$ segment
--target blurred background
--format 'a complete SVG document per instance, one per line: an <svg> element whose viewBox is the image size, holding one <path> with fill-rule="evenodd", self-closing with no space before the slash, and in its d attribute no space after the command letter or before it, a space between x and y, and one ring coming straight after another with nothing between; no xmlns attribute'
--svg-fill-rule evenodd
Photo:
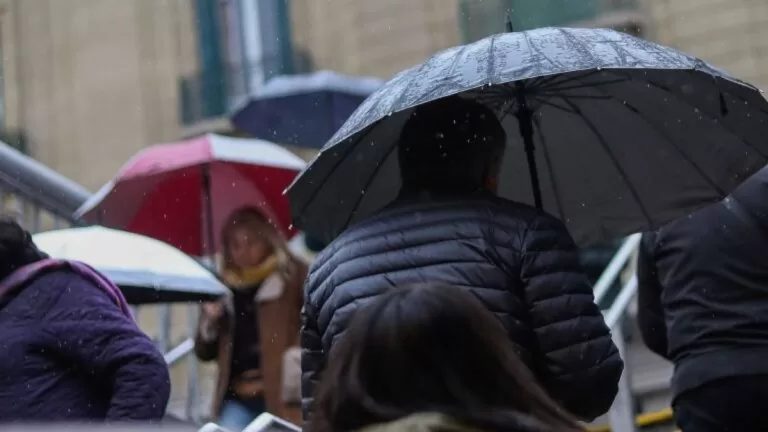
<svg viewBox="0 0 768 432"><path fill-rule="evenodd" d="M59 173L74 194L89 194L111 178L130 156L149 144L176 141L211 132L235 136L244 135L231 125L228 115L244 99L274 77L328 70L350 75L390 78L394 73L418 63L439 50L504 31L504 14L511 10L515 31L547 26L609 27L687 51L757 86L768 86L768 3L764 0L0 0L0 140ZM205 416L212 390L212 370L206 366L188 365L189 357L182 357L172 366L174 385L171 410L181 416ZM189 306L144 306L137 312L143 328L167 351L186 339L195 313ZM15 175L15 164L0 165L0 188L14 189L0 201L4 207L40 207L43 200L33 187L22 194L24 180ZM50 229L66 218L63 204L50 202L36 218L39 229ZM596 279L615 250L609 246L607 251L591 250L585 259ZM306 160L312 157L323 143L289 149ZM668 369L649 368L663 379L668 379ZM189 401L189 385L201 397ZM200 382L189 383L190 374L201 376ZM666 407L668 400L644 403ZM158 312L170 307L170 319Z"/></svg>

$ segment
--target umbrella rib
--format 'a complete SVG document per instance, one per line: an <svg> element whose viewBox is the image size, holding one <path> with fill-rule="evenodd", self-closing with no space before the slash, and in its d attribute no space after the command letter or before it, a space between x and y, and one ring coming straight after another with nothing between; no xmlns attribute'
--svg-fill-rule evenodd
<svg viewBox="0 0 768 432"><path fill-rule="evenodd" d="M543 133L543 129L541 125L541 117L533 116L533 121L540 139L545 161L547 165L550 182L552 185L553 192L557 205L558 213L560 216L561 221L566 222L566 220L562 203L562 197L559 191L555 176L555 171L552 164L551 157L547 144L547 141Z"/></svg>
<svg viewBox="0 0 768 432"><path fill-rule="evenodd" d="M333 168L329 170L327 174L323 177L322 181L318 182L312 193L296 214L302 214L307 207L312 203L320 191L321 187L336 170L339 166L351 153L358 143L365 139L372 131L376 127L373 123L366 132L357 140L349 145L349 146L341 157L334 163Z"/></svg>
<svg viewBox="0 0 768 432"><path fill-rule="evenodd" d="M725 196L726 194L705 172L702 168L697 165L688 155L679 148L671 137L643 114L638 108L628 102L618 100L616 97L605 91L599 88L595 88L620 105L631 111L639 117L654 130L665 139L676 152L697 171L702 178L721 196Z"/></svg>
<svg viewBox="0 0 768 432"><path fill-rule="evenodd" d="M547 77L536 84L538 84L537 88L543 89L545 91L550 88L554 88L561 85L575 81L580 81L600 72L596 70L591 70L587 72L582 74L577 73L572 76L567 76L564 79L562 74L553 74ZM557 81L558 78L563 78L561 81Z"/></svg>
<svg viewBox="0 0 768 432"><path fill-rule="evenodd" d="M397 146L398 141L394 141L390 146L390 147L384 155L383 162L378 164L368 178L355 202L349 215L344 224L344 226L348 226L348 225L356 214L357 209L365 195L365 192L370 185L371 184L381 168L381 167L385 165L385 162L389 156Z"/></svg>
<svg viewBox="0 0 768 432"><path fill-rule="evenodd" d="M584 122L588 128L594 135L607 155L613 162L618 172L637 204L640 210L647 222L650 228L654 225L649 213L642 201L638 192L629 180L624 168L619 164L615 154L611 151L610 147L598 130L592 121L585 116L578 106L577 106L571 101L564 99L564 102L570 106Z"/></svg>
<svg viewBox="0 0 768 432"><path fill-rule="evenodd" d="M570 90L576 90L586 88L592 88L600 86L621 83L628 80L625 78L619 78L614 80L608 81L603 81L595 83L587 83L581 82L580 84L576 85L562 87L556 86L549 86L546 88L541 89L538 93L541 94L545 94L553 92L560 92Z"/></svg>
<svg viewBox="0 0 768 432"><path fill-rule="evenodd" d="M541 98L537 96L533 98L533 100L542 104L565 112L571 114L578 115L579 113L570 109L567 107L562 107L547 99L541 99Z"/></svg>
<svg viewBox="0 0 768 432"><path fill-rule="evenodd" d="M589 100L607 100L612 98L607 96L591 95L560 95L553 93L539 93L539 95L544 96L556 97L563 98Z"/></svg>
<svg viewBox="0 0 768 432"><path fill-rule="evenodd" d="M718 122L723 128L742 142L747 147L753 150L764 158L768 158L768 156L734 131L724 122L716 117L693 105L688 101L681 97L664 85L649 80L645 80L644 83L655 87L675 97L676 99L695 110L697 110L708 117L712 120ZM640 81L635 80L630 77L627 81L632 82L639 83ZM614 74L619 72L617 70L613 70Z"/></svg>
<svg viewBox="0 0 768 432"><path fill-rule="evenodd" d="M721 80L733 83L741 86L746 87L756 92L760 92L760 90L754 87L747 83L739 82L735 82L731 80L724 78L720 76L713 76L716 83L718 79ZM742 102L749 103L746 99L740 95L735 93L725 92L737 98ZM712 77L712 73L707 72L700 69L689 69L688 72L693 74L697 72L700 73L704 73L708 74ZM768 114L768 111L762 108L758 108L760 112L764 114ZM718 86L718 90L722 91L719 85Z"/></svg>

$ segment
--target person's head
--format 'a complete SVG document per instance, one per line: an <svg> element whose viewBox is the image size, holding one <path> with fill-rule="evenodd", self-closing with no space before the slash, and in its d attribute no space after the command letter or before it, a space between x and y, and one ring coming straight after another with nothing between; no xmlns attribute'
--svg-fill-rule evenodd
<svg viewBox="0 0 768 432"><path fill-rule="evenodd" d="M238 271L259 265L267 258L276 253L282 252L282 245L283 239L277 230L258 209L250 207L244 207L233 212L222 228L221 235L221 249L223 265L225 269Z"/></svg>
<svg viewBox="0 0 768 432"><path fill-rule="evenodd" d="M506 136L501 124L492 110L477 102L457 96L451 96L417 107L406 122L400 136L398 154L403 188L407 190L423 190L470 191L486 189L495 193L506 141Z"/></svg>
<svg viewBox="0 0 768 432"><path fill-rule="evenodd" d="M553 402L536 382L532 374L517 356L501 323L474 296L459 288L437 283L393 289L356 313L339 344L332 349L322 381L317 390L310 426L313 432L345 432L423 412L438 412L487 431L524 429L526 424L537 430L575 431L583 429Z"/></svg>
<svg viewBox="0 0 768 432"><path fill-rule="evenodd" d="M17 269L23 266L46 258L47 256L36 247L29 232L23 229L19 223L13 217L0 215L0 280L8 276Z"/></svg>

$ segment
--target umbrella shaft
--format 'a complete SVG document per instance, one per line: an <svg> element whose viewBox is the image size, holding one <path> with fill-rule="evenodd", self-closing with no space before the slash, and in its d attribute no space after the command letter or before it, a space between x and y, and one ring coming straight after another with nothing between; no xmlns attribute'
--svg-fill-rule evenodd
<svg viewBox="0 0 768 432"><path fill-rule="evenodd" d="M518 92L518 108L516 115L518 122L520 134L523 139L529 170L535 206L540 209L542 208L542 200L538 172L535 155L535 148L533 138L533 113L527 105L525 101L525 97Z"/></svg>

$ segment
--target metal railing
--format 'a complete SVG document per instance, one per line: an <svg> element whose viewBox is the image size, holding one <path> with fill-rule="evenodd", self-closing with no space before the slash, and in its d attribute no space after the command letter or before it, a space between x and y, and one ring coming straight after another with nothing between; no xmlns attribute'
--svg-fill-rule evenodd
<svg viewBox="0 0 768 432"><path fill-rule="evenodd" d="M7 214L12 214L32 232L36 232L77 224L72 216L73 212L91 195L85 188L4 143L0 143L0 211Z"/></svg>
<svg viewBox="0 0 768 432"><path fill-rule="evenodd" d="M635 415L635 404L630 375L631 366L622 326L622 320L626 315L628 308L637 293L637 278L633 275L623 286L611 305L604 313L606 323L611 330L614 341L625 363L624 371L620 380L618 394L609 413L611 430L622 432L632 432L636 430ZM595 300L599 303L606 295L611 285L620 277L623 270L631 263L634 253L640 242L640 234L634 234L625 240L595 285Z"/></svg>

